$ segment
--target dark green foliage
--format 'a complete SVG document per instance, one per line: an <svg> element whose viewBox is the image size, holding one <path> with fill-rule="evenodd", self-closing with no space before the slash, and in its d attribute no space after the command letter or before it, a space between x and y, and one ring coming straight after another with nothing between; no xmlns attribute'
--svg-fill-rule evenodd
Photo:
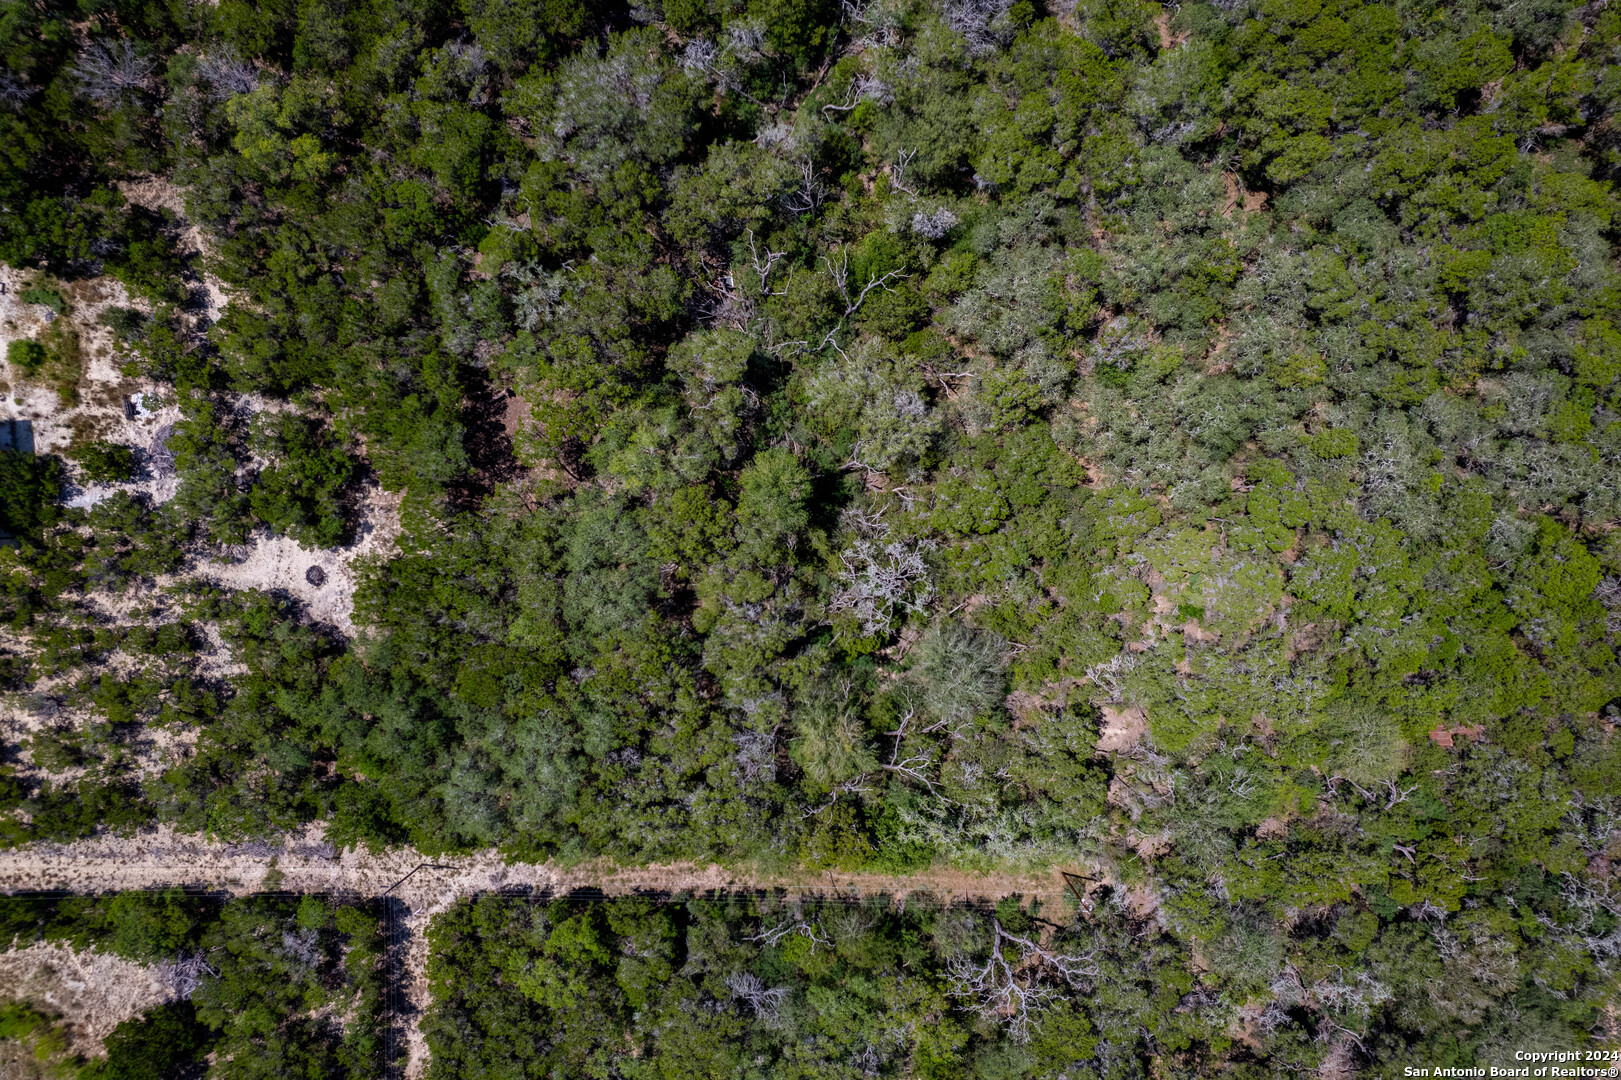
<svg viewBox="0 0 1621 1080"><path fill-rule="evenodd" d="M64 479L61 461L51 456L38 456L24 451L0 449L0 528L26 548L36 548L42 543L43 531L56 524L61 514L57 502Z"/></svg>
<svg viewBox="0 0 1621 1080"><path fill-rule="evenodd" d="M95 483L122 483L132 479L136 468L135 458L131 448L103 440L89 444L79 450L77 456L82 475L88 480Z"/></svg>
<svg viewBox="0 0 1621 1080"><path fill-rule="evenodd" d="M189 1002L175 1002L155 1008L140 1018L121 1022L104 1040L107 1051L107 1059L95 1062L78 1075L85 1080L176 1080L192 1072L214 1042L211 1032L197 1020L195 1007Z"/></svg>
<svg viewBox="0 0 1621 1080"><path fill-rule="evenodd" d="M147 316L133 308L110 306L101 312L100 321L111 329L117 339L122 342L129 342L139 337L147 322Z"/></svg>
<svg viewBox="0 0 1621 1080"><path fill-rule="evenodd" d="M257 453L271 463L260 475L248 502L255 516L276 531L285 532L310 547L335 547L346 535L347 523L341 501L353 477L354 463L316 424L302 417L286 414L263 416L254 433L253 444Z"/></svg>
<svg viewBox="0 0 1621 1080"><path fill-rule="evenodd" d="M124 779L100 780L88 778L73 784L45 784L20 806L30 816L27 824L8 818L0 821L0 847L12 847L31 842L66 842L93 836L102 831L126 837L154 820L156 810L142 798L138 786Z"/></svg>

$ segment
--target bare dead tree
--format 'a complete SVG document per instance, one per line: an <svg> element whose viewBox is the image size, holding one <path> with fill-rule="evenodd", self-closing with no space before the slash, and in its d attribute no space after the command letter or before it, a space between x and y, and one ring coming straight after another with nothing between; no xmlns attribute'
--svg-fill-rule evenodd
<svg viewBox="0 0 1621 1080"><path fill-rule="evenodd" d="M832 111L848 112L854 110L864 101L871 101L882 104L891 98L889 87L881 81L866 74L862 74L853 79L846 91L842 102L825 105L821 108L825 118Z"/></svg>
<svg viewBox="0 0 1621 1080"><path fill-rule="evenodd" d="M813 954L817 944L831 948L831 943L819 923L812 925L796 913L795 917L761 933L747 937L746 940L760 942L770 946L775 946L787 937L798 935L805 937L811 942L811 950Z"/></svg>
<svg viewBox="0 0 1621 1080"><path fill-rule="evenodd" d="M867 8L871 6L872 0L862 0L858 3L854 3L850 0L842 0L841 6L843 17L851 22L866 25L871 25L870 21L866 16Z"/></svg>
<svg viewBox="0 0 1621 1080"><path fill-rule="evenodd" d="M739 330L745 329L753 320L756 308L754 300L739 290L732 273L726 273L709 287L715 296L700 302L698 306L703 316L713 324L730 326Z"/></svg>
<svg viewBox="0 0 1621 1080"><path fill-rule="evenodd" d="M891 187L915 197L917 192L904 184L905 173L917 152L915 148L909 151L898 151L897 160L891 171Z"/></svg>
<svg viewBox="0 0 1621 1080"><path fill-rule="evenodd" d="M929 777L926 770L932 770L936 764L933 752L914 753L903 756L903 746L910 724L917 718L918 710L909 701L896 730L886 734L895 739L889 763L881 764L881 768L920 783L933 795L940 796L933 781ZM933 732L944 725L943 720L923 729L922 732ZM949 799L945 799L949 803L953 802Z"/></svg>
<svg viewBox="0 0 1621 1080"><path fill-rule="evenodd" d="M981 55L1002 48L1012 38L1011 27L1007 27L1001 18L1012 5L1012 0L948 0L943 6L942 14L948 27L966 38L971 52L975 55Z"/></svg>
<svg viewBox="0 0 1621 1080"><path fill-rule="evenodd" d="M806 158L800 162L801 184L785 199L785 204L789 210L797 214L815 211L826 197L825 189L816 175L814 166L810 159Z"/></svg>
<svg viewBox="0 0 1621 1080"><path fill-rule="evenodd" d="M1327 783L1332 796L1337 796L1337 784L1343 782L1349 785L1367 802L1371 804L1376 801L1376 796L1371 792L1345 777L1339 775L1335 775L1328 778Z"/></svg>
<svg viewBox="0 0 1621 1080"><path fill-rule="evenodd" d="M714 43L704 39L694 39L687 44L680 61L684 70L701 75L707 75L713 71L721 51Z"/></svg>
<svg viewBox="0 0 1621 1080"><path fill-rule="evenodd" d="M769 1024L776 1023L782 1003L788 996L787 988L767 988L759 977L751 973L739 972L726 977L725 983L734 1000L745 1002L753 1009L755 1016Z"/></svg>
<svg viewBox="0 0 1621 1080"><path fill-rule="evenodd" d="M1577 946L1600 961L1606 969L1610 967L1609 961L1621 956L1621 892L1612 878L1597 882L1564 871L1561 876L1561 894L1565 904L1577 914L1578 920L1563 925L1542 914L1536 916L1540 924L1558 939Z"/></svg>
<svg viewBox="0 0 1621 1080"><path fill-rule="evenodd" d="M840 783L833 788L827 801L820 806L806 811L802 815L802 821L819 815L832 807L842 795L849 794L861 795L866 793L870 790L867 784L869 774L865 773Z"/></svg>
<svg viewBox="0 0 1621 1080"><path fill-rule="evenodd" d="M1137 654L1124 651L1106 661L1087 666L1084 673L1086 678L1109 694L1109 701L1120 702L1124 694L1124 677L1138 665Z"/></svg>
<svg viewBox="0 0 1621 1080"><path fill-rule="evenodd" d="M242 60L234 50L227 48L201 57L198 67L199 73L212 87L212 97L216 100L224 100L237 95L251 92L259 86L260 74L257 68L250 62Z"/></svg>
<svg viewBox="0 0 1621 1080"><path fill-rule="evenodd" d="M97 41L88 45L71 71L80 81L86 96L104 108L115 108L130 94L147 89L151 82L156 62L138 55L132 42L120 39L112 43Z"/></svg>
<svg viewBox="0 0 1621 1080"><path fill-rule="evenodd" d="M1015 1043L1028 1042L1032 1028L1039 1024L1038 1016L1059 993L1058 981L1077 989L1099 974L1094 960L1097 949L1078 955L1054 953L1030 939L1009 933L993 918L993 940L990 953L983 966L964 959L953 959L948 966L951 994L971 1001L981 1016L1004 1023ZM1018 958L1010 961L1003 946L1017 946Z"/></svg>
<svg viewBox="0 0 1621 1080"><path fill-rule="evenodd" d="M888 283L893 279L906 279L905 265L881 275L869 274L869 279L859 292L852 296L849 282L848 249L840 248L840 260L836 264L831 257L823 257L828 272L846 305L845 309L836 326L826 334L819 348L825 348L830 344L837 348L836 334L843 328L846 321L859 310L868 295L876 288L891 291Z"/></svg>
<svg viewBox="0 0 1621 1080"><path fill-rule="evenodd" d="M888 526L883 522L880 512L867 521L856 520L857 532L867 533L838 555L843 566L839 585L830 604L830 611L852 611L861 621L863 634L871 635L889 632L897 606L913 613L924 611L933 598L932 580L924 554L933 545L928 541L888 541ZM854 458L860 450L852 449L852 464L875 472Z"/></svg>
<svg viewBox="0 0 1621 1080"><path fill-rule="evenodd" d="M206 961L205 953L199 952L192 954L182 952L175 960L159 966L159 974L177 1000L189 1000L200 986L204 977L218 977L219 971Z"/></svg>
<svg viewBox="0 0 1621 1080"><path fill-rule="evenodd" d="M841 248L839 264L834 264L830 258L824 258L830 275L846 304L843 316L847 318L858 311L868 294L875 288L882 288L886 291L891 291L887 283L892 279L902 279L906 277L904 265L881 276L870 273L868 281L852 299L849 289L848 250Z"/></svg>
<svg viewBox="0 0 1621 1080"><path fill-rule="evenodd" d="M912 230L928 240L937 240L947 235L960 221L949 208L941 208L929 214L915 213L910 223Z"/></svg>
<svg viewBox="0 0 1621 1080"><path fill-rule="evenodd" d="M773 781L776 777L775 752L776 730L769 732L750 731L733 734L732 739L737 748L735 759L740 777L747 783L762 777Z"/></svg>
<svg viewBox="0 0 1621 1080"><path fill-rule="evenodd" d="M763 259L756 245L754 230L750 228L748 232L749 245L754 272L758 275L761 295L784 295L786 290L771 291L769 287L769 278L776 265L786 256L786 252L774 252L767 249Z"/></svg>
<svg viewBox="0 0 1621 1080"><path fill-rule="evenodd" d="M3 69L0 69L0 105L13 111L19 111L31 96L38 93L38 88L31 86L24 80Z"/></svg>

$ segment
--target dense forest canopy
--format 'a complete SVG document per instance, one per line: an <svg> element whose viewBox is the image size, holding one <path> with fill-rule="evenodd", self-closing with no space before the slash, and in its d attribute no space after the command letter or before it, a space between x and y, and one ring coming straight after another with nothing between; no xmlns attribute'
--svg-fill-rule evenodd
<svg viewBox="0 0 1621 1080"><path fill-rule="evenodd" d="M130 300L102 315L128 363L182 410L167 444L180 482L171 500L120 487L141 465L127 447L95 442L61 460L0 450L5 685L45 722L5 754L0 830L11 845L163 823L228 839L271 835L319 819L337 844L629 860L710 859L823 869L1084 865L1137 906L1063 932L1144 935L1134 997L1070 1065L990 1038L980 1075L1139 1075L1152 1057L1194 1070L1391 1067L1399 1050L1435 1064L1616 1036L1621 793L1621 279L1615 258L1621 10L1543 0L1222 0L1165 7L1142 0L654 0L630 6L574 0L37 0L0 0L0 261L32 275L26 302L64 311L74 282L111 274ZM351 638L276 592L217 589L187 576L198 557L275 535L321 550L354 542L367 485L403 494L398 550L365 564ZM567 945L543 919L524 940L587 983L621 1025L641 992L608 976L609 931ZM8 350L8 378L53 380L67 401L76 350L66 318ZM126 199L128 181L157 179L184 192L184 216ZM925 968L992 945L982 922L970 942L912 945ZM182 761L151 768L138 747L151 730L192 747ZM90 508L57 505L68 476L114 489ZM892 963L838 948L849 989ZM230 301L216 322L198 317L201 278L222 282ZM720 1002L718 985L680 984L656 1000ZM762 950L753 976L790 975Z"/></svg>

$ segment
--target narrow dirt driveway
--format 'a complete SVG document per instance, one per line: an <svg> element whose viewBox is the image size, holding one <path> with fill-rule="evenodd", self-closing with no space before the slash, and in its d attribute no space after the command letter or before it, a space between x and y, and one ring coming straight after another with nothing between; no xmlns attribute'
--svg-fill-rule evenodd
<svg viewBox="0 0 1621 1080"><path fill-rule="evenodd" d="M290 837L280 844L219 845L161 829L129 839L109 838L0 853L0 892L63 890L82 893L174 886L200 887L240 895L269 890L349 893L370 898L386 894L399 900L404 972L400 1017L408 1042L407 1078L423 1075L428 1055L416 1022L428 1004L425 933L430 919L460 898L506 888L556 893L590 889L610 895L774 889L815 897L888 896L897 899L924 892L942 899L992 901L1013 895L1039 899L1049 912L1074 910L1061 872L985 875L946 869L905 876L837 872L759 873L710 865L676 863L626 867L599 862L568 865L508 863L495 851L429 860L410 848L374 855L361 851L336 852L314 832Z"/></svg>

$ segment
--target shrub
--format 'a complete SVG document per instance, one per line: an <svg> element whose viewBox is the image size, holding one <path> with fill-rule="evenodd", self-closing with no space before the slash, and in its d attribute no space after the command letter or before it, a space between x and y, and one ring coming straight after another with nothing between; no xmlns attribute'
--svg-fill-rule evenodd
<svg viewBox="0 0 1621 1080"><path fill-rule="evenodd" d="M0 450L0 528L13 535L25 546L37 546L42 540L43 530L54 525L60 516L55 504L62 487L62 469L60 461L51 457L40 457L14 450Z"/></svg>
<svg viewBox="0 0 1621 1080"><path fill-rule="evenodd" d="M94 483L103 484L128 482L134 475L136 465L133 449L101 439L79 450L78 460L83 477Z"/></svg>
<svg viewBox="0 0 1621 1080"><path fill-rule="evenodd" d="M61 314L66 310L67 304L63 295L58 289L44 284L37 283L26 287L19 293L19 300L25 304L43 305L51 308L56 314Z"/></svg>
<svg viewBox="0 0 1621 1080"><path fill-rule="evenodd" d="M37 374L43 367L47 359L46 350L38 341L22 339L10 342L7 349L7 363L29 378Z"/></svg>

